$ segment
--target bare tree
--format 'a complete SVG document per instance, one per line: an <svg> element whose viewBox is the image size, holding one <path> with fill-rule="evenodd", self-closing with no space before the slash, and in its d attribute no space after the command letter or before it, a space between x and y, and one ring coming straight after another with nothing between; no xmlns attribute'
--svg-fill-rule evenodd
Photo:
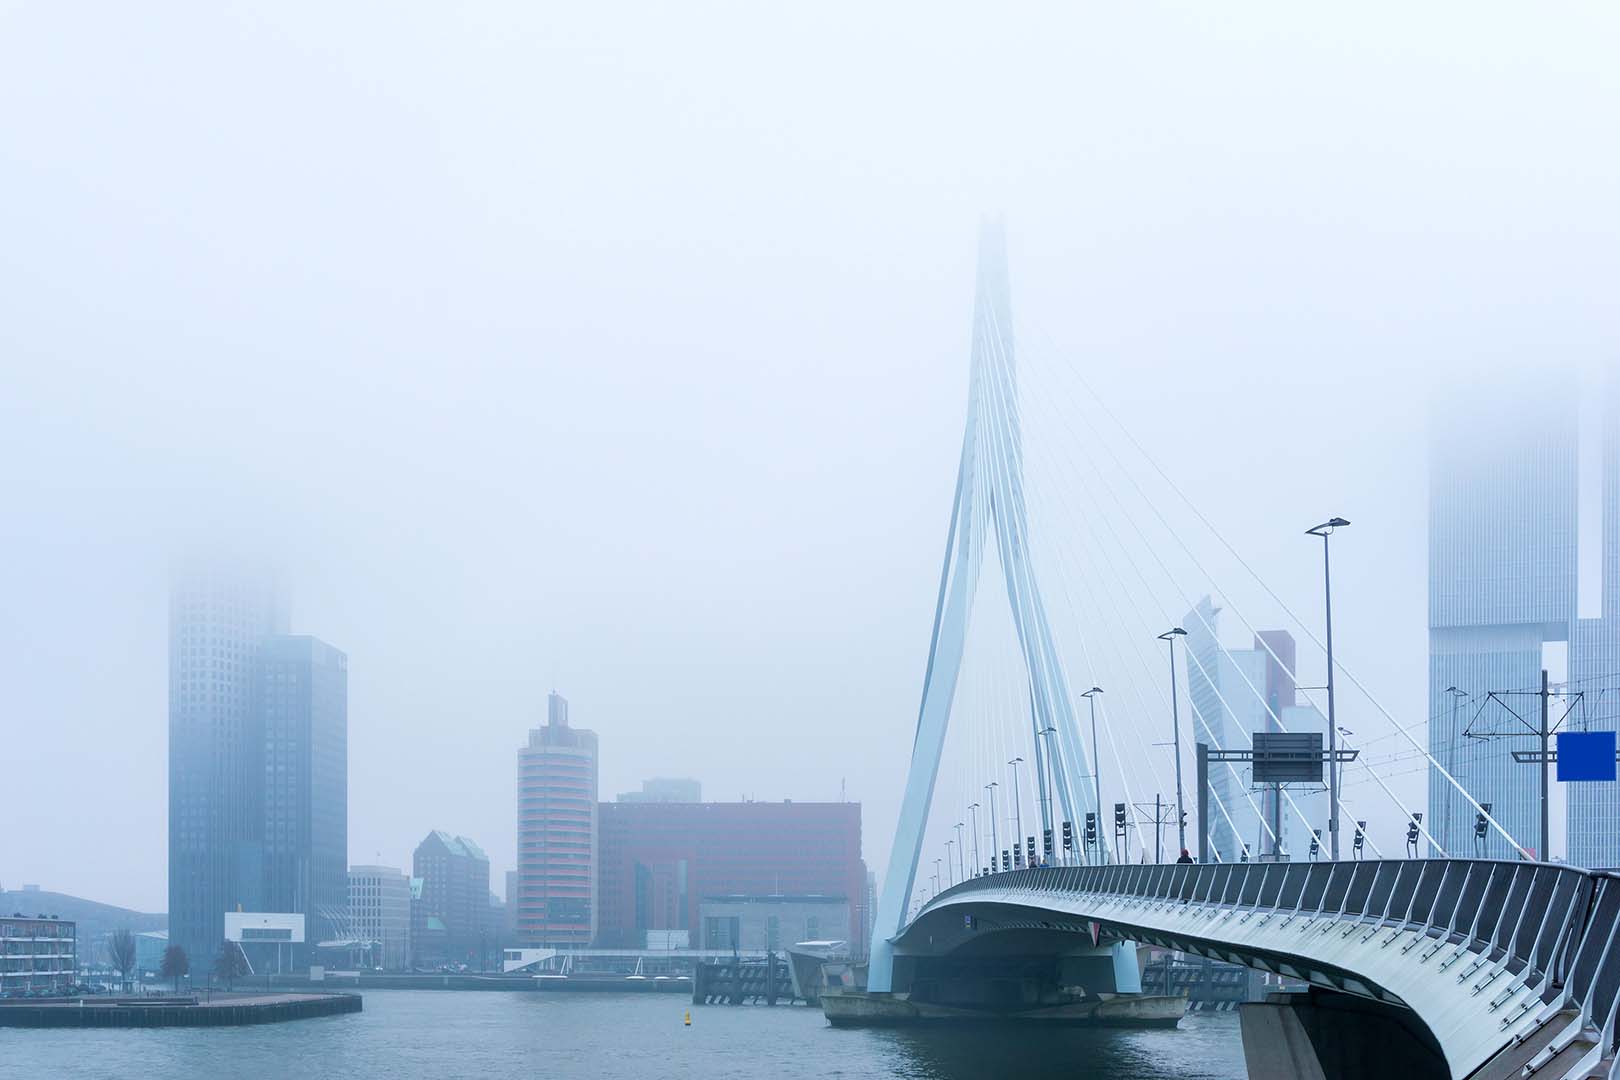
<svg viewBox="0 0 1620 1080"><path fill-rule="evenodd" d="M249 970L246 959L238 944L230 941L223 941L215 959L214 974L225 980L228 989L234 989L234 979L247 974Z"/></svg>
<svg viewBox="0 0 1620 1080"><path fill-rule="evenodd" d="M161 962L161 975L173 980L174 989L177 994L179 979L189 974L189 958L183 947L172 943L164 951Z"/></svg>
<svg viewBox="0 0 1620 1080"><path fill-rule="evenodd" d="M110 964L121 974L124 988L126 992L132 989L132 975L137 965L137 950L135 938L129 929L119 929L109 936L106 947Z"/></svg>

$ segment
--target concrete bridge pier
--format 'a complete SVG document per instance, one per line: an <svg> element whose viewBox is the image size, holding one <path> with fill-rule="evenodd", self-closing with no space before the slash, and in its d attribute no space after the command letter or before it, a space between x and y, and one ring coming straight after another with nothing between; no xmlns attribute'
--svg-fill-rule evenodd
<svg viewBox="0 0 1620 1080"><path fill-rule="evenodd" d="M1368 1077L1399 1077L1403 1080L1447 1080L1452 1075L1438 1044L1411 1011L1375 1002L1363 997L1313 988L1305 993L1273 993L1264 1001L1240 1006L1241 1036L1250 1080L1361 1080Z"/></svg>

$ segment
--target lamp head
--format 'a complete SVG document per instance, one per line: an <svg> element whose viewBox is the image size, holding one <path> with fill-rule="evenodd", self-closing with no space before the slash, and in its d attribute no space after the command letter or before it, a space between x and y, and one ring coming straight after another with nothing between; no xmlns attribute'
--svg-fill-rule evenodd
<svg viewBox="0 0 1620 1080"><path fill-rule="evenodd" d="M1341 517L1336 516L1323 523L1306 530L1306 535L1320 536L1324 538L1329 535L1337 528L1348 526L1351 522Z"/></svg>
<svg viewBox="0 0 1620 1080"><path fill-rule="evenodd" d="M1159 640L1169 641L1178 636L1186 636L1188 631L1178 626L1162 634L1158 635Z"/></svg>

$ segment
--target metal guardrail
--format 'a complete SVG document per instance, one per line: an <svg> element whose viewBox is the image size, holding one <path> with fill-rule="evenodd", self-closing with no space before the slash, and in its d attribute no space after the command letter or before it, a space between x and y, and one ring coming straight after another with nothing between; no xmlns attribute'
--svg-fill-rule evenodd
<svg viewBox="0 0 1620 1080"><path fill-rule="evenodd" d="M1536 993L1520 1006L1520 1016L1538 1001L1580 1008L1585 1025L1602 1030L1602 1043L1612 1055L1617 1049L1617 1003L1620 993L1620 874L1555 864L1467 859L1427 859L1288 863L1192 864L1126 864L1035 868L983 875L958 884L928 900L918 918L939 904L985 890L1025 892L1037 906L1042 895L1092 895L1112 901L1133 900L1143 906L1185 902L1293 919L1327 918L1367 925L1369 932L1417 933L1407 951L1426 942L1424 957L1446 947L1476 955L1480 963L1501 964L1511 976L1508 986L1524 985ZM1507 1001L1512 992L1504 988L1496 1004Z"/></svg>

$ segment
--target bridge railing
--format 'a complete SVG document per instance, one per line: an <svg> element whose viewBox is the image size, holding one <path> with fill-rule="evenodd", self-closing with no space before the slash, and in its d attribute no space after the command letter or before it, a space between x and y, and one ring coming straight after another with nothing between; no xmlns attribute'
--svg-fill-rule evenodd
<svg viewBox="0 0 1620 1080"><path fill-rule="evenodd" d="M1465 973L1498 965L1484 976L1494 1011L1504 1006L1521 984L1533 993L1502 1026L1540 1003L1566 1002L1581 1008L1584 1020L1603 1029L1605 1043L1612 1051L1620 1037L1620 873L1596 872L1557 864L1459 859L1427 859L1297 863L1181 864L1122 864L1033 868L980 876L959 884L931 899L919 914L987 889L1028 895L1037 904L1041 895L1084 894L1143 908L1183 903L1239 909L1289 920L1326 918L1365 926L1367 937L1384 931L1416 933L1402 951L1423 948L1422 960L1450 948L1440 964L1450 966L1469 958Z"/></svg>

